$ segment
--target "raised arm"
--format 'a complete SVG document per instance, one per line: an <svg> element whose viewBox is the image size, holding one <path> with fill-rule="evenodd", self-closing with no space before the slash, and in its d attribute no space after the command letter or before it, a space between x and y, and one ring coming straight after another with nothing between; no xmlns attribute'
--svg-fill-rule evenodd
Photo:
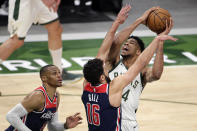
<svg viewBox="0 0 197 131"><path fill-rule="evenodd" d="M156 54L153 66L152 68L146 68L145 71L142 72L142 74L144 77L145 78L143 82L144 86L147 82L150 82L160 79L161 76L163 71L163 47L164 41L160 41L158 48L156 52ZM168 35L171 30L173 26L173 21L171 17L170 19L170 23L169 27L166 21L166 30L160 34L157 35Z"/></svg>
<svg viewBox="0 0 197 131"><path fill-rule="evenodd" d="M117 77L113 80L112 81L110 85L111 87L109 92L110 94L110 103L112 106L116 106L116 107L120 105L121 100L121 96L123 88L127 86L137 75L138 74L142 71L142 69L146 67L151 59L154 53L158 48L159 44L161 41L170 40L176 41L176 39L171 36L165 35L160 35L156 37L155 38L151 43L142 53L137 59L134 64L130 67L126 73Z"/></svg>
<svg viewBox="0 0 197 131"><path fill-rule="evenodd" d="M122 45L129 37L134 30L141 24L146 24L146 20L149 14L153 11L159 7L153 7L151 8L146 11L145 11L143 15L137 19L136 20L136 21L127 27L122 30L116 35L109 53L109 57L108 60L111 64L115 62L119 61L120 51L120 49Z"/></svg>
<svg viewBox="0 0 197 131"><path fill-rule="evenodd" d="M96 57L102 59L104 61L105 61L107 57L113 41L115 36L115 34L120 24L124 23L124 22L128 16L128 12L130 11L131 7L130 5L127 5L121 9L117 17L113 23L111 27L107 33L99 50Z"/></svg>
<svg viewBox="0 0 197 131"><path fill-rule="evenodd" d="M104 61L105 62L106 60L110 49L115 36L116 31L118 28L120 24L124 23L124 22L128 16L128 12L130 11L131 7L132 6L127 5L121 9L117 17L113 23L111 27L107 33L100 48L99 49L98 53L97 54L96 58L98 58ZM87 83L88 82L84 79L83 83L83 87L85 87L85 86Z"/></svg>

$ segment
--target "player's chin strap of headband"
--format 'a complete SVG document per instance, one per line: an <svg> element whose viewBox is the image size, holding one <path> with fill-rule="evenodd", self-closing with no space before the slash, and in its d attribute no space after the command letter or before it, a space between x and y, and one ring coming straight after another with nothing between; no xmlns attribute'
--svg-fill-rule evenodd
<svg viewBox="0 0 197 131"><path fill-rule="evenodd" d="M49 121L47 125L48 127L48 131L62 131L66 130L64 127L64 123L63 123L58 120L58 112L56 112L51 121Z"/></svg>
<svg viewBox="0 0 197 131"><path fill-rule="evenodd" d="M7 121L15 128L18 130L25 131L31 131L22 121L20 118L28 114L27 110L25 109L21 103L18 104L9 111L6 116Z"/></svg>

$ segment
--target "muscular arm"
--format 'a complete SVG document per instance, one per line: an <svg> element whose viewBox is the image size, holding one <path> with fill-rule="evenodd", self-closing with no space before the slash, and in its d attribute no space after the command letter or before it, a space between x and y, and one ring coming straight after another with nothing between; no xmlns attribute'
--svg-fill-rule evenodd
<svg viewBox="0 0 197 131"><path fill-rule="evenodd" d="M110 96L109 94L110 103L111 105L116 107L120 105L121 100L121 96L123 88L127 86L142 70L143 69L147 66L152 57L154 53L158 48L158 44L162 41L170 39L169 40L177 41L176 40L176 39L170 36L164 35L160 35L162 36L157 36L151 43L142 53L137 59L134 64L130 67L126 73L115 78L110 84L111 88L110 89Z"/></svg>
<svg viewBox="0 0 197 131"><path fill-rule="evenodd" d="M128 13L131 8L128 4L127 6L126 6L123 8L121 10L118 15L116 19L107 33L100 48L99 49L98 53L97 54L96 58L98 58L104 61L104 64L106 60L109 52L110 47L111 49L112 42L113 42L116 31L120 24L124 23L124 22L128 16ZM86 87L84 86L88 83L87 82L84 78L83 87ZM106 69L106 66L105 67Z"/></svg>
<svg viewBox="0 0 197 131"><path fill-rule="evenodd" d="M43 103L44 104L42 100L44 96L42 95L44 94L39 94L42 92L34 92L25 97L23 101L22 102L18 104L7 113L6 117L8 121L9 121L12 126L19 130L26 131L30 131L30 129L24 124L20 118L28 114L28 113L34 111L32 110L36 110L42 108Z"/></svg>
<svg viewBox="0 0 197 131"><path fill-rule="evenodd" d="M128 4L127 6L123 7L119 13L116 19L113 23L111 27L107 33L99 50L97 54L96 58L99 58L105 61L108 55L109 51L109 49L110 49L115 36L115 34L120 24L124 23L124 22L128 16L128 13L131 8Z"/></svg>
<svg viewBox="0 0 197 131"><path fill-rule="evenodd" d="M141 24L145 24L145 22L148 16L151 12L157 8L158 7L155 7L148 9L142 16L137 19L136 20L136 21L127 27L122 30L116 35L111 48L109 53L109 57L108 60L111 64L115 62L115 64L118 60L119 62L120 50L120 49L123 43L124 42L128 39L131 33Z"/></svg>
<svg viewBox="0 0 197 131"><path fill-rule="evenodd" d="M146 68L146 69L143 73L142 71L142 75L144 76L143 86L144 85L148 82L153 82L151 81L159 80L162 74L163 70L163 44L165 44L161 41L156 52L156 54L153 66L152 68Z"/></svg>
<svg viewBox="0 0 197 131"><path fill-rule="evenodd" d="M162 74L163 70L163 46L164 42L162 41L160 41L158 48L156 52L156 55L153 66L152 68L148 68L143 72L142 72L145 79L144 78L143 85L144 85L148 82L153 82L151 81L159 80ZM170 19L170 23L168 27L168 24L166 24L166 28L165 31L158 35L168 35L171 30L173 26L173 21L171 17Z"/></svg>

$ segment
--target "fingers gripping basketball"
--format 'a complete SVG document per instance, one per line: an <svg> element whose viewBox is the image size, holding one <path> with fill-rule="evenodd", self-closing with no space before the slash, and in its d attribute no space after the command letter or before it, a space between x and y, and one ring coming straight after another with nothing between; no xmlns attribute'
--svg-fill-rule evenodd
<svg viewBox="0 0 197 131"><path fill-rule="evenodd" d="M149 29L158 34L159 34L165 30L166 26L166 21L169 26L170 22L170 17L171 17L170 13L166 10L162 8L159 8L150 13L147 19L146 24L149 28Z"/></svg>

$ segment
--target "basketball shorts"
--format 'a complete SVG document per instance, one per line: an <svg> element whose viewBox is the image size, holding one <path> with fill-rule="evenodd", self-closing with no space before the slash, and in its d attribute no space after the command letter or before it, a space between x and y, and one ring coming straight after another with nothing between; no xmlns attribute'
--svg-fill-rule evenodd
<svg viewBox="0 0 197 131"><path fill-rule="evenodd" d="M121 127L122 131L139 131L138 125L136 121L122 120L121 123Z"/></svg>
<svg viewBox="0 0 197 131"><path fill-rule="evenodd" d="M58 19L58 16L56 12L51 11L46 7L42 1L43 0L9 0L9 9L8 26L8 30L10 33L10 35L11 37L15 35L16 34L19 38L20 39L24 39L28 31L33 23L38 24L46 24L54 21Z"/></svg>

